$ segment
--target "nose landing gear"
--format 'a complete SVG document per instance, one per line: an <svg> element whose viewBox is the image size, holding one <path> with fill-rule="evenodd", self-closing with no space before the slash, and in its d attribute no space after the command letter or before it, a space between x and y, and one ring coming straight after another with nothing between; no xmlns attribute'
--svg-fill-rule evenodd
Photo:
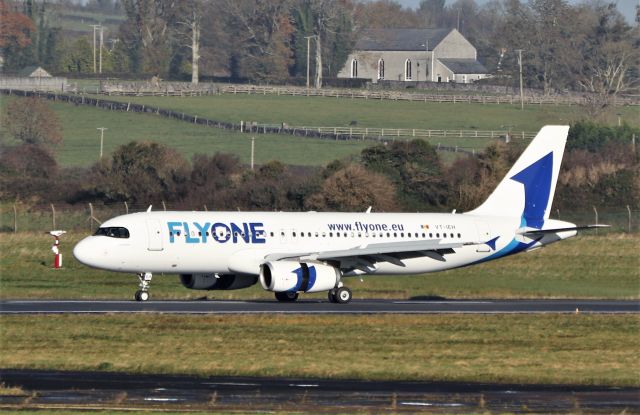
<svg viewBox="0 0 640 415"><path fill-rule="evenodd" d="M135 297L134 297L136 301L146 301L150 298L149 289L150 283L152 279L152 273L141 273L137 275L140 282L139 285L139 290L135 292Z"/></svg>

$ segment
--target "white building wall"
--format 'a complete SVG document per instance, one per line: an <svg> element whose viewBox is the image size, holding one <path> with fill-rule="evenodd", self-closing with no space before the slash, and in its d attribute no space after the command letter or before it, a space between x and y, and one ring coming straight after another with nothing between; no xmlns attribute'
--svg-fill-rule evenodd
<svg viewBox="0 0 640 415"><path fill-rule="evenodd" d="M378 63L380 59L384 59L384 79L388 80L405 81L405 62L409 59L412 65L412 74L411 81L423 81L430 80L431 64L431 52L421 51L357 51L350 54L344 66L338 74L338 78L350 78L353 59L358 60L358 78L371 79L375 84L378 80Z"/></svg>

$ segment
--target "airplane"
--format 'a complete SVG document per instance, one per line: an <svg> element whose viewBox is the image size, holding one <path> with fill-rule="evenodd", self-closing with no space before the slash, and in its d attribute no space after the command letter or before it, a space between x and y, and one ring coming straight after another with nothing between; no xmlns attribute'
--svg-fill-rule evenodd
<svg viewBox="0 0 640 415"><path fill-rule="evenodd" d="M549 218L569 126L544 126L532 141L493 192L478 208L465 213L382 213L372 213L370 208L361 213L315 212L221 212L150 211L122 215L104 222L94 234L83 239L74 247L73 256L88 267L136 274L140 282L134 300L149 300L149 288L154 273L178 274L184 287L196 290L231 290L249 287L259 282L265 290L274 292L277 300L283 302L297 301L300 293L327 292L329 302L343 304L352 300L352 291L342 282L346 276L420 274L473 265L534 249L575 236L577 231L606 225L577 226L572 223Z"/></svg>

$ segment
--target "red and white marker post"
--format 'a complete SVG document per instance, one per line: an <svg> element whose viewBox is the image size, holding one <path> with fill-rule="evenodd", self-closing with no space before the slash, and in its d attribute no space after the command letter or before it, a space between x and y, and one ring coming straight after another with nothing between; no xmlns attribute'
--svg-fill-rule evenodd
<svg viewBox="0 0 640 415"><path fill-rule="evenodd" d="M51 249L54 254L54 259L53 268L56 269L62 268L62 254L60 251L60 236L66 233L66 231L60 230L51 231L47 233L55 238L54 244L53 244Z"/></svg>

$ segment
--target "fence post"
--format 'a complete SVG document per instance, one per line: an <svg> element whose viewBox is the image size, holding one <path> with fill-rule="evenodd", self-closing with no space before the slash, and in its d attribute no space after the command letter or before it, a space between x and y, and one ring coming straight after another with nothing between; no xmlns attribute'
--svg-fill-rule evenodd
<svg viewBox="0 0 640 415"><path fill-rule="evenodd" d="M593 206L593 208L595 215L595 224L597 227L598 223L598 212L595 206ZM598 229L596 226L595 232L596 230L596 234L598 233Z"/></svg>
<svg viewBox="0 0 640 415"><path fill-rule="evenodd" d="M164 201L162 201L163 210L166 211L166 205Z"/></svg>
<svg viewBox="0 0 640 415"><path fill-rule="evenodd" d="M127 215L129 212L129 210L128 205L126 201L124 201L125 211Z"/></svg>
<svg viewBox="0 0 640 415"><path fill-rule="evenodd" d="M56 215L55 208L53 203L50 204L52 211L52 230L55 230L56 228Z"/></svg>
<svg viewBox="0 0 640 415"><path fill-rule="evenodd" d="M560 211L559 209L560 208L556 209L557 217L559 220L560 218Z"/></svg>
<svg viewBox="0 0 640 415"><path fill-rule="evenodd" d="M627 205L628 217L628 233L631 233L631 210L629 205Z"/></svg>
<svg viewBox="0 0 640 415"><path fill-rule="evenodd" d="M93 233L92 229L93 219L94 218L93 209L92 203L89 203L90 215L89 221L90 223L90 233Z"/></svg>
<svg viewBox="0 0 640 415"><path fill-rule="evenodd" d="M14 233L17 233L17 207L15 203L13 204L14 218Z"/></svg>

